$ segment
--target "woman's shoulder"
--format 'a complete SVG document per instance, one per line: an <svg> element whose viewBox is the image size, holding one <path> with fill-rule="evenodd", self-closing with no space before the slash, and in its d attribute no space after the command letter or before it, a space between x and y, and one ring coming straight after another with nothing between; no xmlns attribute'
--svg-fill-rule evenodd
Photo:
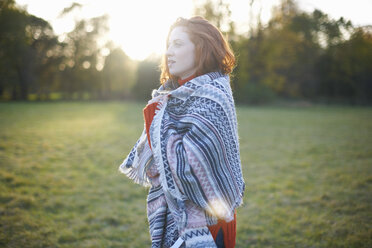
<svg viewBox="0 0 372 248"><path fill-rule="evenodd" d="M218 72L207 73L196 77L187 82L181 86L169 92L172 98L176 98L184 101L193 99L196 97L201 98L205 98L205 97L209 98L214 96L216 99L225 100L231 97L231 92L229 76Z"/></svg>
<svg viewBox="0 0 372 248"><path fill-rule="evenodd" d="M221 73L222 72L212 72L203 75L194 79L194 83L199 86L198 88L203 91L208 89L211 90L215 91L216 94L221 93L230 95L231 93L230 79L229 75Z"/></svg>
<svg viewBox="0 0 372 248"><path fill-rule="evenodd" d="M216 71L217 72L210 72L194 78L194 79L190 81L197 81L200 85L209 84L212 82L216 82L225 83L229 82L229 76L220 72Z"/></svg>
<svg viewBox="0 0 372 248"><path fill-rule="evenodd" d="M199 87L203 88L208 87L206 88L215 87L221 89L226 89L230 88L230 80L229 75L218 72L211 72L195 78L192 82Z"/></svg>

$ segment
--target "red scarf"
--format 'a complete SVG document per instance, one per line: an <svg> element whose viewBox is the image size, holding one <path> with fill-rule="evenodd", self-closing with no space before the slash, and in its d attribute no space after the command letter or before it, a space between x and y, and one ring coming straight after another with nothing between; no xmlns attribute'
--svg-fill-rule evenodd
<svg viewBox="0 0 372 248"><path fill-rule="evenodd" d="M184 83L185 83L191 80L196 77L196 74L193 75L189 77L184 79L178 79L178 82L181 87Z"/></svg>

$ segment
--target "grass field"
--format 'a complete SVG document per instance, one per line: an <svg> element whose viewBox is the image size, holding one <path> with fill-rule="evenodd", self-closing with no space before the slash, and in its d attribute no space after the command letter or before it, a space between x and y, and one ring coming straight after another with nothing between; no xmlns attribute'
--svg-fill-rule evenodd
<svg viewBox="0 0 372 248"><path fill-rule="evenodd" d="M115 102L107 103L59 103L0 103L0 247L122 247L141 248L150 246L146 213L146 199L147 189L134 184L117 170L118 166L130 150L143 128L141 111L144 104ZM244 177L246 182L245 203L238 211L237 247L372 247L372 108L311 106L298 108L290 107L238 107L239 128Z"/></svg>

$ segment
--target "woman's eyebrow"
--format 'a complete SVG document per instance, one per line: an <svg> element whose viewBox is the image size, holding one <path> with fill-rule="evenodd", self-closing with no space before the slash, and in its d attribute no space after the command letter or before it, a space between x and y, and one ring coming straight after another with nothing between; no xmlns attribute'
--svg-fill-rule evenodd
<svg viewBox="0 0 372 248"><path fill-rule="evenodd" d="M178 38L174 40L169 41L172 42L177 42L181 41L182 43L183 40Z"/></svg>

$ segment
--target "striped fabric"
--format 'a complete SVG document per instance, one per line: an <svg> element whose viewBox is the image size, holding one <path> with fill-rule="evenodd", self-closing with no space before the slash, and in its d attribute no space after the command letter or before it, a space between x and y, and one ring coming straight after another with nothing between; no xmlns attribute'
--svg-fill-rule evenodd
<svg viewBox="0 0 372 248"><path fill-rule="evenodd" d="M177 88L172 87L172 82L168 82L153 93L153 98L149 101L149 105L156 103L156 113L150 127L145 127L141 136L127 157L120 166L120 170L137 183L151 187L147 199L148 205L147 209L152 243L152 247L171 247L176 244L182 243L181 247L217 247L208 226L216 225L219 219L228 222L234 220L235 209L241 204L244 190L244 184L241 167L238 138L236 113L229 82L229 77L218 72L214 72L199 76ZM151 149L148 140L147 131L150 139Z"/></svg>

